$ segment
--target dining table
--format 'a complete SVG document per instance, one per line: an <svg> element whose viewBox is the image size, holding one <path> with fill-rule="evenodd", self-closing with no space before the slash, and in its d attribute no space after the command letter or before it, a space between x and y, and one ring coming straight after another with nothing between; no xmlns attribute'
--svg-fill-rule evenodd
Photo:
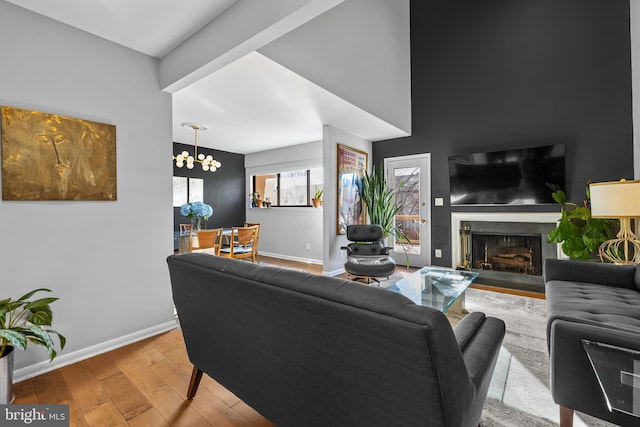
<svg viewBox="0 0 640 427"><path fill-rule="evenodd" d="M189 242L190 232L186 232L182 233L178 231L174 231L174 240L177 240L177 248L175 244L173 249L177 249L177 253L181 254L189 252ZM222 233L222 245L224 246L230 244L230 237L232 233L232 228L223 228ZM197 245L197 235L194 239L194 245Z"/></svg>

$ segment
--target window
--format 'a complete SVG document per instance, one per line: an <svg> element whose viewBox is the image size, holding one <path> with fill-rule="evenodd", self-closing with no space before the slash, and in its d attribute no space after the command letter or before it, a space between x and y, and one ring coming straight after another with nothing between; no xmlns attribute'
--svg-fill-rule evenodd
<svg viewBox="0 0 640 427"><path fill-rule="evenodd" d="M173 176L173 207L179 207L188 202L203 201L203 190L204 180L197 178L177 177Z"/></svg>
<svg viewBox="0 0 640 427"><path fill-rule="evenodd" d="M313 168L315 169L299 170L259 175L253 175L253 192L256 193L260 200L268 203L272 206L311 206L311 201L317 189L322 190L323 186L323 172L322 168Z"/></svg>

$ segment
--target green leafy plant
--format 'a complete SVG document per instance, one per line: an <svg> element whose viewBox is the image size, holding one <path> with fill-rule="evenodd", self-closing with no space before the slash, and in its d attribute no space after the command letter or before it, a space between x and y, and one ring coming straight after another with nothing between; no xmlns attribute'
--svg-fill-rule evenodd
<svg viewBox="0 0 640 427"><path fill-rule="evenodd" d="M395 221L395 217L402 208L395 196L395 189L388 187L385 181L382 164L379 168L374 165L371 174L366 173L362 181L362 198L367 210L370 224L379 224L383 229L383 237L393 236L401 245L406 255L408 254L402 243L410 244L410 240L406 235L403 230L396 226ZM409 260L407 255L407 267L409 264Z"/></svg>
<svg viewBox="0 0 640 427"><path fill-rule="evenodd" d="M590 259L596 256L600 244L607 240L614 238L619 224L617 220L595 218L591 217L589 186L586 182L586 198L581 206L567 201L566 194L560 190L552 193L552 197L561 207L561 217L556 228L549 233L547 243L560 243L564 253L572 259Z"/></svg>
<svg viewBox="0 0 640 427"><path fill-rule="evenodd" d="M66 345L66 338L58 332L46 327L51 326L53 315L50 304L59 299L52 297L36 299L32 301L28 300L37 292L52 292L48 289L40 288L27 293L15 301L9 298L0 301L0 357L4 355L6 350L9 345L25 351L29 342L45 347L49 354L50 361L56 357L55 345L51 335L58 335L61 350Z"/></svg>
<svg viewBox="0 0 640 427"><path fill-rule="evenodd" d="M314 199L321 199L323 194L323 189L319 188L320 187L316 185L315 188Z"/></svg>

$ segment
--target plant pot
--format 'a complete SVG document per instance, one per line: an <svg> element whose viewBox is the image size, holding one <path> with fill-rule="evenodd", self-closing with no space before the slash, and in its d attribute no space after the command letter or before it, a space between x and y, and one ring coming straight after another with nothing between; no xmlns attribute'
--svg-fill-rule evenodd
<svg viewBox="0 0 640 427"><path fill-rule="evenodd" d="M263 205L263 201L261 200L257 200L256 203L258 208L262 208Z"/></svg>
<svg viewBox="0 0 640 427"><path fill-rule="evenodd" d="M322 199L320 199L312 198L313 207L320 207L322 203Z"/></svg>
<svg viewBox="0 0 640 427"><path fill-rule="evenodd" d="M12 403L15 397L12 389L13 373L14 347L8 346L4 355L0 359L0 405L8 404Z"/></svg>

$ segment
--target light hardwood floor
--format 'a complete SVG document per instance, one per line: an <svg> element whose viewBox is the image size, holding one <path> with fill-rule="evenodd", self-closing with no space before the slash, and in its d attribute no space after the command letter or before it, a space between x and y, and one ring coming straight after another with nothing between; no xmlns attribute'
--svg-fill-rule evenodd
<svg viewBox="0 0 640 427"><path fill-rule="evenodd" d="M272 426L270 422L223 387L205 374L197 394L193 400L186 400L186 394L192 370L180 331L174 330L18 383L14 387L17 404L70 404L70 426L180 426L253 427ZM261 256L261 262L303 269L313 273L321 273L322 266L283 260Z"/></svg>

